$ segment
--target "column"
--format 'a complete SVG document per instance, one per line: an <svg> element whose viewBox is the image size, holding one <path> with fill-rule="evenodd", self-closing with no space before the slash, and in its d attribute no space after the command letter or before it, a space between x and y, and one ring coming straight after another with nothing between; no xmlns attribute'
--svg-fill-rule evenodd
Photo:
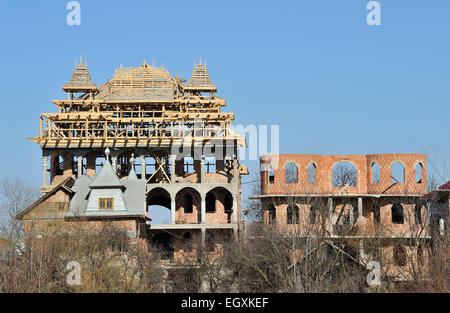
<svg viewBox="0 0 450 313"><path fill-rule="evenodd" d="M349 207L349 219L350 229L353 226L354 222L354 209L352 204L350 204Z"/></svg>
<svg viewBox="0 0 450 313"><path fill-rule="evenodd" d="M206 182L204 181L205 173L205 156L203 155L201 156L200 167L200 182L202 183Z"/></svg>
<svg viewBox="0 0 450 313"><path fill-rule="evenodd" d="M77 176L80 177L82 176L83 164L82 165L83 157L84 156L77 156Z"/></svg>
<svg viewBox="0 0 450 313"><path fill-rule="evenodd" d="M48 156L42 156L42 184L43 186L47 185L47 166Z"/></svg>
<svg viewBox="0 0 450 313"><path fill-rule="evenodd" d="M238 179L237 178L239 174L238 175L237 159L235 159L237 158L233 159L233 182L236 183L238 182Z"/></svg>
<svg viewBox="0 0 450 313"><path fill-rule="evenodd" d="M362 205L362 197L358 197L358 235L361 236L363 235L362 228L363 227L362 214L363 210ZM364 247L362 238L360 238L359 241L359 257L360 261L364 262Z"/></svg>
<svg viewBox="0 0 450 313"><path fill-rule="evenodd" d="M333 201L332 197L329 197L328 200L328 208L329 226L329 233L331 237L333 234L333 226L332 222L333 210Z"/></svg>
<svg viewBox="0 0 450 313"><path fill-rule="evenodd" d="M233 208L232 206L233 214L233 223L236 224L237 224L238 220L237 217L238 219L237 208L237 195L234 195L233 198Z"/></svg>
<svg viewBox="0 0 450 313"><path fill-rule="evenodd" d="M171 224L175 224L175 220L176 206L175 196L171 195Z"/></svg>
<svg viewBox="0 0 450 313"><path fill-rule="evenodd" d="M114 171L114 173L118 174L117 173L117 156L111 156L112 167Z"/></svg>
<svg viewBox="0 0 450 313"><path fill-rule="evenodd" d="M206 238L206 230L205 228L201 228L201 242L202 246L205 246Z"/></svg>
<svg viewBox="0 0 450 313"><path fill-rule="evenodd" d="M176 162L176 155L170 155L170 162L171 162L170 166L171 182L172 183L174 183L175 182L176 172L175 166Z"/></svg>
<svg viewBox="0 0 450 313"><path fill-rule="evenodd" d="M201 197L201 222L202 224L206 223L206 200L205 197L207 196L202 194Z"/></svg>
<svg viewBox="0 0 450 313"><path fill-rule="evenodd" d="M141 161L141 178L142 180L146 180L146 166L145 155L141 155L140 157Z"/></svg>
<svg viewBox="0 0 450 313"><path fill-rule="evenodd" d="M362 197L358 197L358 231L359 235L362 235L363 222L362 217L363 219L362 212L363 214L362 201Z"/></svg>

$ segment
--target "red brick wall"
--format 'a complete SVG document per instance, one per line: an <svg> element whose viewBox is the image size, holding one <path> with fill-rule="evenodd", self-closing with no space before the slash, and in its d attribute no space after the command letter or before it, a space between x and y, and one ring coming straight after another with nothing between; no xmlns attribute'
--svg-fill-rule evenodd
<svg viewBox="0 0 450 313"><path fill-rule="evenodd" d="M329 156L315 155L297 155L281 154L279 155L265 156L261 158L261 193L274 195L281 194L335 194L339 193L339 188L332 186L332 170L335 165L340 162L348 162L353 164L357 170L357 185L354 187L349 187L346 193L353 194L377 194L382 192L392 194L426 194L426 156L422 154L386 154L364 155L333 155ZM405 182L394 186L388 189L392 185L391 178L391 165L396 161L400 162L405 167ZM297 166L298 172L298 183L289 184L285 182L285 166L289 163L293 163ZM372 184L372 169L371 164L376 161L380 167L380 184ZM308 184L308 167L312 161L316 166L316 179L315 184ZM271 185L268 181L268 172L263 170L268 163L273 164L275 177L275 182ZM422 178L422 183L418 184L415 181L415 165L419 162L423 165Z"/></svg>

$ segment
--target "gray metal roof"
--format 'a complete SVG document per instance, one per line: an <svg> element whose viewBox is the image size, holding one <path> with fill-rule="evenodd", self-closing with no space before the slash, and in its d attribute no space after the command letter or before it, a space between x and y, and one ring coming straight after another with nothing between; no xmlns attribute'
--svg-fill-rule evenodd
<svg viewBox="0 0 450 313"><path fill-rule="evenodd" d="M69 212L74 213L72 214L79 215L84 213L86 206L88 197L90 190L89 185L92 181L92 178L86 175L82 175L82 176L76 179L72 189L75 193L70 202L69 208Z"/></svg>
<svg viewBox="0 0 450 313"><path fill-rule="evenodd" d="M115 173L108 159L107 158L100 172L89 185L90 188L120 188L124 187L124 184L123 184Z"/></svg>

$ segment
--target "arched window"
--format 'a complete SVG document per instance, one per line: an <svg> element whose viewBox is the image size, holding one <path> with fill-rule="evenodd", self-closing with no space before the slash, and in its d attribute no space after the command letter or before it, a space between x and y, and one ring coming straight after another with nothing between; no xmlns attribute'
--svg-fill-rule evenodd
<svg viewBox="0 0 450 313"><path fill-rule="evenodd" d="M287 211L287 224L298 224L299 222L299 209L296 205L292 205L292 204L288 206Z"/></svg>
<svg viewBox="0 0 450 313"><path fill-rule="evenodd" d="M311 163L308 168L308 183L311 184L315 184L316 180L316 165L313 163Z"/></svg>
<svg viewBox="0 0 450 313"><path fill-rule="evenodd" d="M399 243L398 242L394 249L393 253L395 265L400 266L405 266L406 264L406 253L404 247Z"/></svg>
<svg viewBox="0 0 450 313"><path fill-rule="evenodd" d="M404 222L404 212L403 207L401 204L395 203L397 204L393 204L391 209L392 219L392 223L397 224L403 224Z"/></svg>
<svg viewBox="0 0 450 313"><path fill-rule="evenodd" d="M268 212L269 224L275 224L276 222L276 208L272 205L268 208Z"/></svg>
<svg viewBox="0 0 450 313"><path fill-rule="evenodd" d="M333 167L332 174L333 187L336 187L349 186L353 187L357 185L357 169L352 163L344 161L337 164Z"/></svg>
<svg viewBox="0 0 450 313"><path fill-rule="evenodd" d="M317 217L317 208L313 207L310 207L310 215L309 213L310 224L312 224L312 225L316 223Z"/></svg>
<svg viewBox="0 0 450 313"><path fill-rule="evenodd" d="M391 169L391 182L394 183L404 183L405 175L405 170L403 165L399 162L396 162L392 164Z"/></svg>
<svg viewBox="0 0 450 313"><path fill-rule="evenodd" d="M183 200L184 213L193 213L193 198L191 194L187 193L185 193Z"/></svg>
<svg viewBox="0 0 450 313"><path fill-rule="evenodd" d="M292 163L288 163L285 168L285 183L297 183L298 181L298 172L297 167L296 165Z"/></svg>
<svg viewBox="0 0 450 313"><path fill-rule="evenodd" d="M421 184L422 182L422 176L423 166L420 162L416 165L415 170L415 180L417 184Z"/></svg>
<svg viewBox="0 0 450 313"><path fill-rule="evenodd" d="M372 165L372 184L379 184L380 182L380 169L379 165L375 162L373 162Z"/></svg>
<svg viewBox="0 0 450 313"><path fill-rule="evenodd" d="M415 221L416 224L422 224L422 205L420 204L416 204L414 211Z"/></svg>
<svg viewBox="0 0 450 313"><path fill-rule="evenodd" d="M208 192L206 196L206 213L215 213L216 211L216 199L215 195L211 192Z"/></svg>
<svg viewBox="0 0 450 313"><path fill-rule="evenodd" d="M186 232L183 234L184 252L192 252L192 236L190 232Z"/></svg>

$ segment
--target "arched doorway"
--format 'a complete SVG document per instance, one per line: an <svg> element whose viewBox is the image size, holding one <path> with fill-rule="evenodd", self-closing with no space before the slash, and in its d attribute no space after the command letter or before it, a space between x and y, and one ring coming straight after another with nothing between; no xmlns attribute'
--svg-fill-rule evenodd
<svg viewBox="0 0 450 313"><path fill-rule="evenodd" d="M147 209L148 215L152 220L152 224L169 224L171 221L171 201L170 194L164 189L159 187L153 189L148 193L147 198Z"/></svg>

